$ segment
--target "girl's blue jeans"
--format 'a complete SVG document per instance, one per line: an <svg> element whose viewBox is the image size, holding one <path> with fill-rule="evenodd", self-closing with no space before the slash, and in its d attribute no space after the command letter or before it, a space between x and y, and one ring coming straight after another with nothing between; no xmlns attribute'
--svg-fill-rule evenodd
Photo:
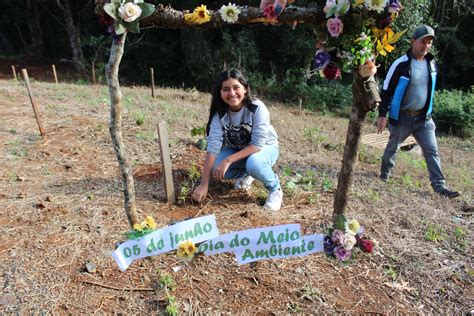
<svg viewBox="0 0 474 316"><path fill-rule="evenodd" d="M279 151L277 147L264 145L260 151L251 155L246 158L231 164L225 175L225 179L237 179L249 175L263 183L266 189L270 192L272 192L280 188L280 184L278 176L273 172L272 167L276 162L279 155ZM224 147L219 154L213 166L213 170L228 156L238 151L237 149L233 149L228 147Z"/></svg>

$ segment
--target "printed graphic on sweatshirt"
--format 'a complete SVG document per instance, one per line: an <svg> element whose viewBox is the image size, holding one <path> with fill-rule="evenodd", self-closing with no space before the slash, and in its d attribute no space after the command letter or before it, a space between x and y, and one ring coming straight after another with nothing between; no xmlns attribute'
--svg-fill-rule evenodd
<svg viewBox="0 0 474 316"><path fill-rule="evenodd" d="M238 125L230 124L224 125L224 141L226 146L237 149L242 149L246 147L250 143L251 139L252 125L251 123L243 123Z"/></svg>

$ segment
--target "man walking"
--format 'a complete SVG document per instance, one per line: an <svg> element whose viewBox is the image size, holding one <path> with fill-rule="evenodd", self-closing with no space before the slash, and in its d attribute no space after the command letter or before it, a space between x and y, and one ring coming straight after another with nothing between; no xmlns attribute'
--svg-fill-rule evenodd
<svg viewBox="0 0 474 316"><path fill-rule="evenodd" d="M442 172L435 133L436 126L431 118L437 71L435 60L429 51L435 38L434 30L430 26L423 25L416 28L412 37L410 50L391 65L384 82L381 96L382 100L377 121L377 127L378 133L384 132L387 122L386 114L389 113L389 123L390 137L383 156L380 177L384 182L388 181L390 173L394 166L396 155L405 139L412 134L423 151L430 177L431 186L435 192L441 196L453 198L461 194L450 190L446 186L444 176Z"/></svg>

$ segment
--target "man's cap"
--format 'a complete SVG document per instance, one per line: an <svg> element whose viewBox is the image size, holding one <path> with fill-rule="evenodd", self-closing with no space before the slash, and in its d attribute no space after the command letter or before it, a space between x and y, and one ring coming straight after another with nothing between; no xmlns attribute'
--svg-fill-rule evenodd
<svg viewBox="0 0 474 316"><path fill-rule="evenodd" d="M412 38L416 40L420 40L426 37L430 36L434 38L435 39L436 38L434 30L430 26L424 25L420 25L422 26L417 27L414 32Z"/></svg>

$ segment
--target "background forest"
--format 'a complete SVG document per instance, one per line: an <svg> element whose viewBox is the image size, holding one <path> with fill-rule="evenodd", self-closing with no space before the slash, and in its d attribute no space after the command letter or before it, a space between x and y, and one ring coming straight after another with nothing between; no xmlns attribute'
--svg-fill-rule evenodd
<svg viewBox="0 0 474 316"><path fill-rule="evenodd" d="M306 108L324 111L339 111L351 104L351 94L347 85L353 79L346 73L340 81L329 82L317 76L309 77L307 73L311 66L314 53L315 36L311 25L299 25L293 29L289 25L274 26L256 25L252 27L231 25L221 29L192 28L172 30L145 28L141 34L130 34L125 54L121 66L121 79L126 84L145 84L149 81L148 68L153 67L156 75L155 82L159 85L173 87L194 87L203 91L209 91L213 80L224 67L237 67L243 70L250 79L255 93L291 103L301 98ZM94 13L94 0L5 0L0 16L0 57L18 60L37 60L74 65L77 78L88 78L94 61L99 77L103 80L103 68L107 60L111 41L105 26L99 24L99 20ZM378 76L382 79L390 63L408 49L410 35L415 26L424 23L434 26L437 33L434 52L440 65L438 109L438 126L443 130L452 132L464 137L471 135L474 103L472 95L474 60L474 33L469 29L474 21L472 1L414 0L403 1L404 9L392 26L397 30L407 30L407 34L396 44L396 48L379 67ZM194 8L204 2L210 10L215 10L228 1L153 1L149 3L168 5L181 10ZM324 5L325 1L309 1L297 0L296 5L301 6ZM258 6L259 1L238 1L238 5Z"/></svg>

